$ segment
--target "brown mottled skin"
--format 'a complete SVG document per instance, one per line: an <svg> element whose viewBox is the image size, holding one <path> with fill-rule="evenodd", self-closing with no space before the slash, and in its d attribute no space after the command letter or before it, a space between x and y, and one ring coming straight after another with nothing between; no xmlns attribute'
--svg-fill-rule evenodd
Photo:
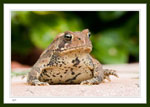
<svg viewBox="0 0 150 107"><path fill-rule="evenodd" d="M67 31L56 36L54 40L48 47L40 56L40 57L34 65L28 75L28 79L27 82L32 85L39 85L60 84L83 84L88 84L88 85L101 83L104 79L110 80L109 77L111 75L118 77L115 71L113 70L103 69L101 64L95 59L90 56L90 52L92 51L92 46L91 42L89 38L90 37L90 33L88 29L86 29L80 32L75 32Z"/></svg>

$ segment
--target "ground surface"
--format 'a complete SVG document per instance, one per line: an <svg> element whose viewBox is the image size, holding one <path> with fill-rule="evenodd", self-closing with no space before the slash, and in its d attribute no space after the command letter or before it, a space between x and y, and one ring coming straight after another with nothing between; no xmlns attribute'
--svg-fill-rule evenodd
<svg viewBox="0 0 150 107"><path fill-rule="evenodd" d="M21 96L30 97L69 97L93 97L136 97L140 96L140 92L139 75L139 64L135 63L137 64L118 65L105 65L104 68L114 69L117 70L119 77L120 78L111 77L111 82L106 81L105 83L102 83L98 85L92 85L88 86L84 85L59 85L41 86L30 86L26 84L26 78L22 79L21 80L21 76L13 76L11 80L11 96L14 97L23 97ZM19 72L23 69L15 69L12 71Z"/></svg>

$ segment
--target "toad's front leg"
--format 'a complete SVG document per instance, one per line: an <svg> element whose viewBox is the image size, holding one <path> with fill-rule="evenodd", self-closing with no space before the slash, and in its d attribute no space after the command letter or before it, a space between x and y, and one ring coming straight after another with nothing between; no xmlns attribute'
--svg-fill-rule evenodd
<svg viewBox="0 0 150 107"><path fill-rule="evenodd" d="M33 68L32 69L28 74L27 83L31 85L38 86L45 86L50 85L46 82L43 82L39 81L38 77L39 75L39 71L36 70L38 69Z"/></svg>
<svg viewBox="0 0 150 107"><path fill-rule="evenodd" d="M118 78L119 78L119 77L116 72L117 71L109 69L105 69L103 70L104 74L104 79L108 79L106 80L111 81L110 77L108 76L112 75Z"/></svg>

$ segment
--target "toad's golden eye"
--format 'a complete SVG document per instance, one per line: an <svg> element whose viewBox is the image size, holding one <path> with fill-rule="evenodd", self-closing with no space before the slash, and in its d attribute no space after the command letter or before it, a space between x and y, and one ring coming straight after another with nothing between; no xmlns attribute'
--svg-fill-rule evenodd
<svg viewBox="0 0 150 107"><path fill-rule="evenodd" d="M90 37L91 35L90 31L89 33L88 31L87 36Z"/></svg>
<svg viewBox="0 0 150 107"><path fill-rule="evenodd" d="M72 35L70 33L66 33L64 36L65 39L69 41L72 39Z"/></svg>

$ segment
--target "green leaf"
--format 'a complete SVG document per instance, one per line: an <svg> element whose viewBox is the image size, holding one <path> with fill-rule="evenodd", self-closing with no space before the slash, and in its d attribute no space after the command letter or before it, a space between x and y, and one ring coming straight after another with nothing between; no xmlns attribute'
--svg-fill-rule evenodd
<svg viewBox="0 0 150 107"><path fill-rule="evenodd" d="M108 30L99 34L98 35L100 36L96 36L92 39L96 42L93 43L93 50L92 54L94 54L94 55L100 62L109 64L126 63L127 63L128 59L128 51L125 47L124 44L125 40L122 38L123 36L122 30L118 29L110 29L112 30Z"/></svg>
<svg viewBox="0 0 150 107"><path fill-rule="evenodd" d="M52 41L54 39L54 35L56 35L56 32L55 32L49 27L45 25L40 25L36 26L36 27L31 29L31 35L30 36L31 40L36 47L43 49L47 47Z"/></svg>

